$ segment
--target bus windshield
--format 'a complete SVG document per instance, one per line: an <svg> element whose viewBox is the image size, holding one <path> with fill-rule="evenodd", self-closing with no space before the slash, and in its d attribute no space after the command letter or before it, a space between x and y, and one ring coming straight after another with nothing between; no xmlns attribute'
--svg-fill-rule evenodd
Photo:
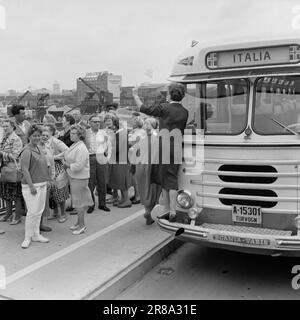
<svg viewBox="0 0 300 320"><path fill-rule="evenodd" d="M289 129L300 132L300 76L273 76L269 77L260 78L256 81L255 92L255 103L253 123L252 125L255 132L262 135L289 135L294 134Z"/></svg>
<svg viewBox="0 0 300 320"><path fill-rule="evenodd" d="M229 80L219 80L208 82L189 84L187 84L187 94L183 101L183 106L189 110L189 118L187 124L187 129L203 129L206 134L233 135L237 135L241 133L245 130L247 122L247 117L249 90L248 80L244 79L233 79Z"/></svg>

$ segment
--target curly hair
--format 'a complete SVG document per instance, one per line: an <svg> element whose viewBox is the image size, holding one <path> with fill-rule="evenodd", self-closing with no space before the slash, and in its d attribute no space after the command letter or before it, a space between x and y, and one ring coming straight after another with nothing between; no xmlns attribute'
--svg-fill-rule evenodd
<svg viewBox="0 0 300 320"><path fill-rule="evenodd" d="M55 135L57 128L56 130L56 125L51 123L49 123L45 125L47 128L48 126L48 128L50 132L53 136Z"/></svg>
<svg viewBox="0 0 300 320"><path fill-rule="evenodd" d="M132 119L132 123L133 123L135 122L137 126L137 128L142 128L144 123L144 122L141 116L134 116Z"/></svg>
<svg viewBox="0 0 300 320"><path fill-rule="evenodd" d="M80 140L85 140L86 136L86 132L85 128L82 127L82 126L75 124L77 125L73 125L70 127L70 131L72 130L76 130L77 132L77 134Z"/></svg>
<svg viewBox="0 0 300 320"><path fill-rule="evenodd" d="M34 124L30 126L27 133L27 137L30 138L35 132L39 132L41 135L42 131L42 127L36 124Z"/></svg>
<svg viewBox="0 0 300 320"><path fill-rule="evenodd" d="M44 117L43 122L47 122L47 124L52 123L50 124L55 124L56 122L56 121L55 117L51 114L45 114Z"/></svg>
<svg viewBox="0 0 300 320"><path fill-rule="evenodd" d="M171 83L169 86L169 92L171 100L174 101L178 102L182 100L184 98L185 94L185 86L179 83Z"/></svg>
<svg viewBox="0 0 300 320"><path fill-rule="evenodd" d="M14 131L16 128L16 124L14 120L12 119L6 118L2 120L2 123L9 123L13 129Z"/></svg>
<svg viewBox="0 0 300 320"><path fill-rule="evenodd" d="M110 113L105 114L104 118L104 122L106 122L107 119L111 119L115 128L118 129L119 129L119 119L117 115L113 113L109 112Z"/></svg>
<svg viewBox="0 0 300 320"><path fill-rule="evenodd" d="M156 130L158 127L158 122L155 118L151 117L147 117L149 118L146 118L144 122L149 122L151 124L152 128Z"/></svg>

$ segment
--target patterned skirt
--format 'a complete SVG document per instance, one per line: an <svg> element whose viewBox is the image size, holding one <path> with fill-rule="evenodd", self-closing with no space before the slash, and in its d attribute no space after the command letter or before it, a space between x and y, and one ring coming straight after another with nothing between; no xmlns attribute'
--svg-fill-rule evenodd
<svg viewBox="0 0 300 320"><path fill-rule="evenodd" d="M64 187L60 189L55 185L53 184L51 188L50 194L50 198L52 198L57 204L65 202L69 197L69 186L67 185ZM55 163L55 178L63 171L65 170L63 166L63 165L62 161L58 160L56 160Z"/></svg>
<svg viewBox="0 0 300 320"><path fill-rule="evenodd" d="M10 201L15 201L17 198L22 199L23 199L22 191L21 182L0 182L0 197L5 200Z"/></svg>

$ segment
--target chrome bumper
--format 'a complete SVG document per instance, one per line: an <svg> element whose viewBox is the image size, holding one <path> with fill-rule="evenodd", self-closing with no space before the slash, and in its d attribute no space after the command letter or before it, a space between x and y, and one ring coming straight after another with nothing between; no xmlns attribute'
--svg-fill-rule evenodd
<svg viewBox="0 0 300 320"><path fill-rule="evenodd" d="M162 230L174 235L177 238L184 241L197 243L223 245L223 246L241 248L241 252L243 248L249 248L276 251L300 251L300 237L298 236L266 235L262 234L244 233L204 228L200 226L196 226L174 222L168 222L168 213L164 213L158 216L158 225Z"/></svg>

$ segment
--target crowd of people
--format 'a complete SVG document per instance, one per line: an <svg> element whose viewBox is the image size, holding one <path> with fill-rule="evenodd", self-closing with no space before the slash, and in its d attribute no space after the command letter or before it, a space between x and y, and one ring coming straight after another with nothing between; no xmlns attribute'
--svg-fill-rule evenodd
<svg viewBox="0 0 300 320"><path fill-rule="evenodd" d="M179 165L175 164L171 152L171 163L166 165L152 165L153 154L159 153L159 130L163 128L179 128L183 132L187 119L187 111L180 103L185 93L183 85L172 84L169 89L171 102L150 107L144 106L134 90L133 94L141 113L133 115L131 131L121 125L114 107L108 111L92 115L88 120L84 120L79 109L63 115L63 130L57 130L55 117L50 114L45 115L42 124L29 123L25 118L25 106L15 104L12 108L13 117L2 120L3 137L0 143L1 169L0 184L0 198L5 201L5 214L1 216L0 221L15 225L20 223L25 215L25 236L21 248L28 248L32 241L45 243L50 241L40 232L51 232L51 228L44 223L45 219L56 219L60 223L66 222L69 214L77 214L77 221L70 229L75 236L86 232L85 215L93 213L97 202L99 211L110 212L109 204L121 208L128 208L141 202L145 209L146 224L151 225L154 221L150 213L158 202L162 191L165 209L170 211L170 219L175 217L175 203L174 192L178 189L177 176ZM134 188L134 195L130 198L129 187ZM67 199L71 206L66 208ZM0 229L0 234L5 232Z"/></svg>

